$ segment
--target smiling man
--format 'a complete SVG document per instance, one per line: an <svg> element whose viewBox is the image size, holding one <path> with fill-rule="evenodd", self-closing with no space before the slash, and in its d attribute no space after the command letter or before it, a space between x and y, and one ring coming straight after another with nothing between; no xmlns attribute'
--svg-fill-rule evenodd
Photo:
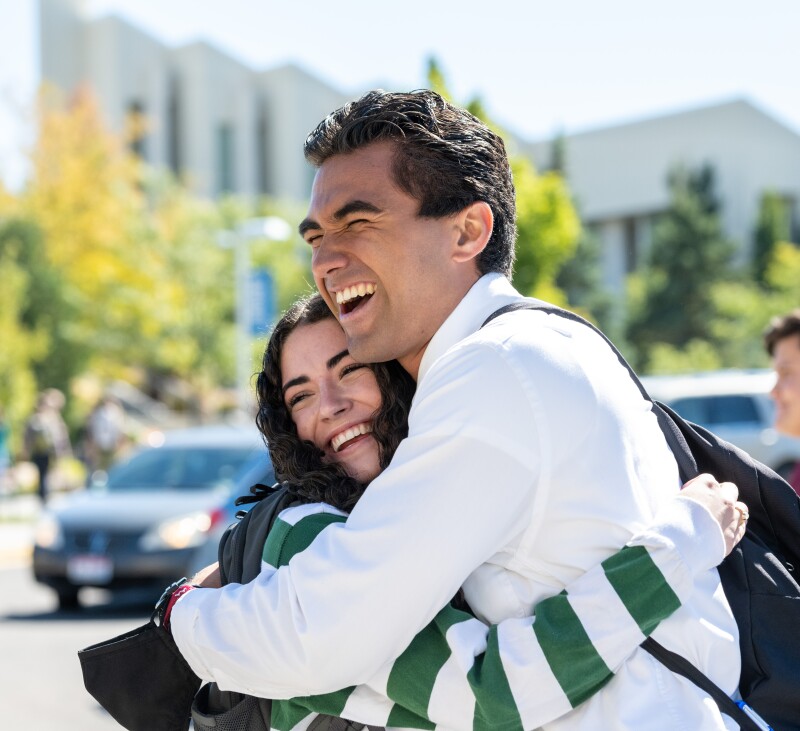
<svg viewBox="0 0 800 731"><path fill-rule="evenodd" d="M650 408L604 341L585 326L539 312L512 311L480 327L493 312L522 298L510 284L515 238L514 186L503 142L481 122L428 90L405 94L373 92L333 113L308 136L305 155L317 168L309 211L299 229L311 248L315 283L345 331L349 353L360 362L398 360L418 384L409 419L409 432L386 471L374 480L346 522L329 528L287 566L246 586L189 591L173 606L172 627L177 644L198 675L242 692L275 698L327 692L364 682L392 696L392 674L380 674L461 587L477 618L499 626L476 635L478 650L431 657L431 679L461 671L461 694L446 701L466 703L465 727L481 727L488 706L497 728L598 729L734 729L700 690L661 667L620 629L633 611L621 590L580 616L562 591L623 546L662 509L684 502L685 519L698 521L695 549L714 539L705 510L691 500L673 500L680 487L677 467ZM732 695L739 676L738 633L715 570L681 573L691 586L680 607L662 593L656 602L676 609L653 633L664 645L688 658ZM537 606L537 624L529 616L535 604L562 596L557 615ZM629 586L628 598L646 596L662 579ZM431 717L439 700L430 690L420 712ZM491 693L471 695L484 677L492 678ZM638 616L642 637L656 626ZM539 634L539 621L558 629L549 635Z"/></svg>

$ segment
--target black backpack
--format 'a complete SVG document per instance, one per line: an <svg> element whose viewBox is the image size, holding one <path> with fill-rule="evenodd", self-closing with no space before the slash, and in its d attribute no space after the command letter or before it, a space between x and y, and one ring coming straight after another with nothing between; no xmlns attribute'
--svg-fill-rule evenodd
<svg viewBox="0 0 800 731"><path fill-rule="evenodd" d="M742 665L739 688L744 701L778 731L800 731L800 591L797 569L800 565L800 498L788 484L772 470L702 427L687 422L667 406L652 400L634 372L616 348L603 333L578 315L538 300L527 299L502 308L491 315L484 324L507 312L523 309L541 311L585 324L604 338L633 379L645 399L653 403L653 410L677 462L683 483L705 471L719 480L735 482L741 499L748 506L750 515L745 536L718 568L722 585L739 629ZM672 653L648 637L643 646L674 672L680 673L708 692L717 702L721 710L747 729L767 729L749 716L750 709L742 709L688 661Z"/></svg>
<svg viewBox="0 0 800 731"><path fill-rule="evenodd" d="M289 491L286 484L277 484L271 487L259 484L250 488L250 494L236 499L236 506L256 502L250 510L237 512L237 522L228 527L220 540L218 554L221 584L248 583L260 574L264 545L279 513L286 508L299 502ZM271 700L234 692L222 691L213 682L200 687L192 707L192 719L196 731L270 731ZM320 713L309 726L309 731L380 731L384 730Z"/></svg>

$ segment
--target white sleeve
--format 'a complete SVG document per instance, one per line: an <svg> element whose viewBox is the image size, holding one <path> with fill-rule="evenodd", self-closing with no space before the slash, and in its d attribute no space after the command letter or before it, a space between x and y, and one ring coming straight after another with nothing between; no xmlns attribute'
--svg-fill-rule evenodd
<svg viewBox="0 0 800 731"><path fill-rule="evenodd" d="M201 678L215 680L221 687L276 699L330 691L367 680L387 661L399 655L417 633L449 601L469 573L530 523L540 465L537 433L526 410L527 397L501 358L490 352L481 354L478 368L475 354L460 351L445 367L433 368L419 388L410 419L410 434L398 450L389 468L372 483L344 525L331 526L311 547L271 576L263 575L249 585L189 592L176 606L171 619L173 635L183 655ZM510 419L504 404L517 404L518 419ZM481 493L491 485L492 497L489 501ZM520 418L529 424L523 431L516 428Z"/></svg>

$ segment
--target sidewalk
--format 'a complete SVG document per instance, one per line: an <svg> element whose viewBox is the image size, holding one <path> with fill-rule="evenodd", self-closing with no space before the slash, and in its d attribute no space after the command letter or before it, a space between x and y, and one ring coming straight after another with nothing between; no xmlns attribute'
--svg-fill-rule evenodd
<svg viewBox="0 0 800 731"><path fill-rule="evenodd" d="M0 499L0 569L8 568L29 564L31 555L34 529L40 510L40 503L38 497L34 495L16 495L12 496L2 495Z"/></svg>

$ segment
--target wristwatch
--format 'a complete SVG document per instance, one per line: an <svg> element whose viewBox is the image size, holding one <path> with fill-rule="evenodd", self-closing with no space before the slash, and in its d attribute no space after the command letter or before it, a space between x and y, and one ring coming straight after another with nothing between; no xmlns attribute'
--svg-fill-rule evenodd
<svg viewBox="0 0 800 731"><path fill-rule="evenodd" d="M188 578L184 577L169 585L164 591L155 605L151 618L156 624L167 629L168 627L169 614L173 604L172 600L175 594L182 589L181 594L197 586L190 583Z"/></svg>

